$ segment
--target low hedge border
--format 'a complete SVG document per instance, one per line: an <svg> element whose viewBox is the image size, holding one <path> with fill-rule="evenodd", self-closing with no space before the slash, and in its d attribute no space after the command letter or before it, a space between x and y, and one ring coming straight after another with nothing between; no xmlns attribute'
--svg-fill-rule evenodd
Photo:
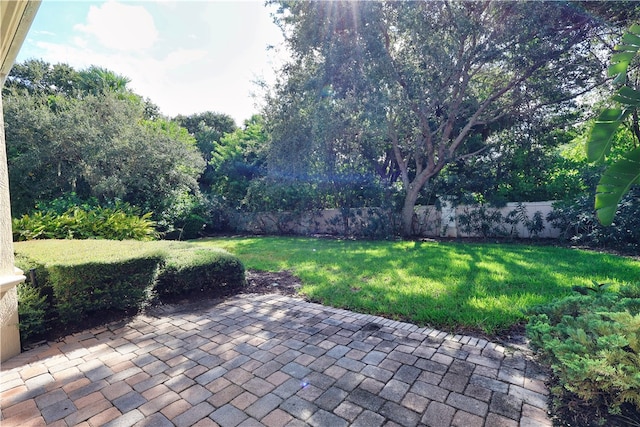
<svg viewBox="0 0 640 427"><path fill-rule="evenodd" d="M206 291L212 288L225 288L226 290L238 288L244 284L245 270L238 258L223 250L189 249L172 251L166 259L158 277L154 290L160 298L171 295L176 296L195 291Z"/></svg>
<svg viewBox="0 0 640 427"><path fill-rule="evenodd" d="M245 268L236 257L221 249L204 249L185 242L165 242L61 240L44 240L16 243L16 265L27 273L27 281L18 287L19 313L21 338L23 345L81 328L99 319L135 313L152 303L196 291L226 292L240 288L245 285Z"/></svg>

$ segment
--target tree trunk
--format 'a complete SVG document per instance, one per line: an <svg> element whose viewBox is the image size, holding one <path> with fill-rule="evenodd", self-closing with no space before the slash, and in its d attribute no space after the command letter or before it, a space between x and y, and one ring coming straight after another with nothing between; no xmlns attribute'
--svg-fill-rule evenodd
<svg viewBox="0 0 640 427"><path fill-rule="evenodd" d="M405 238L413 236L413 228L412 230L414 211L415 205L420 192L421 186L413 184L410 185L405 197L401 215L402 234Z"/></svg>

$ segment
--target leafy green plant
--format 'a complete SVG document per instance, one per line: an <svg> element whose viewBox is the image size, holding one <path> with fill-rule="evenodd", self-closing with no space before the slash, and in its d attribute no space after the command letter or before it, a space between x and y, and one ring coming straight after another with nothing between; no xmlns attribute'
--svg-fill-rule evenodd
<svg viewBox="0 0 640 427"><path fill-rule="evenodd" d="M113 240L151 240L156 237L155 224L151 219L151 213L147 213L141 216L130 214L118 209L97 207L90 209L74 207L61 214L57 214L52 211L46 212L36 211L30 215L26 214L20 218L16 218L12 221L14 241L21 241L37 239L92 239L99 238Z"/></svg>
<svg viewBox="0 0 640 427"><path fill-rule="evenodd" d="M80 324L85 318L93 313L104 311L125 311L131 309L140 309L147 299L156 279L159 266L163 258L161 254L149 254L115 263L92 262L69 265L52 265L48 267L49 278L53 291L53 298L59 321L64 325L70 324L75 325Z"/></svg>
<svg viewBox="0 0 640 427"><path fill-rule="evenodd" d="M174 240L186 240L200 237L212 209L212 203L209 202L206 197L200 194L196 195L185 191L177 193L171 206L164 211L161 215L161 219L157 223L159 229L165 239Z"/></svg>
<svg viewBox="0 0 640 427"><path fill-rule="evenodd" d="M623 288L620 293L606 292L606 285L597 285L589 291L582 287L583 292L531 310L527 331L533 345L550 365L559 384L552 389L556 394L554 401L557 409L567 412L567 416L576 420L584 414L570 413L579 407L581 412L586 405L595 409L596 417L603 421L613 416L630 418L640 407L640 286L636 285Z"/></svg>
<svg viewBox="0 0 640 427"><path fill-rule="evenodd" d="M245 282L244 276L245 272L243 264L236 257L223 250L207 249L184 248L179 250L173 250L167 257L158 277L155 290L160 297L187 293L191 291L232 290L243 286Z"/></svg>
<svg viewBox="0 0 640 427"><path fill-rule="evenodd" d="M505 223L512 225L511 234L515 234L515 227L520 223L522 223L531 237L536 237L543 231L545 227L541 211L536 211L530 219L526 206L522 203L518 203L515 209L509 212L504 219Z"/></svg>
<svg viewBox="0 0 640 427"><path fill-rule="evenodd" d="M18 298L19 329L22 343L29 342L35 338L43 336L49 330L50 326L47 322L47 315L49 308L49 303L46 295L43 294L41 290L29 282L20 284L17 288Z"/></svg>
<svg viewBox="0 0 640 427"><path fill-rule="evenodd" d="M553 211L546 216L552 226L561 230L562 237L576 244L597 248L607 248L627 253L636 254L640 248L640 217L638 213L640 206L640 189L634 188L621 200L615 219L610 226L603 226L598 220L594 207L594 195L584 195L574 200L563 201L555 203Z"/></svg>
<svg viewBox="0 0 640 427"><path fill-rule="evenodd" d="M468 235L482 237L482 238L504 236L508 234L503 224L504 220L502 213L500 211L490 208L485 205L479 205L478 207L466 208L457 218L458 223L462 232Z"/></svg>
<svg viewBox="0 0 640 427"><path fill-rule="evenodd" d="M323 196L319 190L317 184L307 181L284 180L267 177L263 177L252 180L248 186L246 196L243 203L246 210L253 212L271 212L290 211L294 212L314 210L325 207L323 200Z"/></svg>
<svg viewBox="0 0 640 427"><path fill-rule="evenodd" d="M587 156L590 161L604 161L611 151L613 138L621 125L630 122L635 135L636 143L640 139L638 123L638 112L640 108L640 91L632 86L627 77L630 66L637 56L640 49L640 24L631 26L622 39L622 43L615 47L617 53L612 56L608 72L609 76L615 76L614 84L621 85L611 100L618 106L605 109L600 113L593 126L587 144ZM610 225L613 221L618 203L634 184L640 184L640 149L637 145L626 153L605 170L596 189L595 206L599 220L604 225Z"/></svg>

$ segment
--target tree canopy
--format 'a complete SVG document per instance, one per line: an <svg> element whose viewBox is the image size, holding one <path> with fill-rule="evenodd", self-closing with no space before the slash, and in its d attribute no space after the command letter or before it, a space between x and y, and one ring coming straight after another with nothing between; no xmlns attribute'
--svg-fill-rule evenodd
<svg viewBox="0 0 640 427"><path fill-rule="evenodd" d="M348 170L358 173L375 170L391 185L399 185L404 193L402 212L403 234L409 235L415 203L421 193L445 166L484 152L497 133L525 120L537 111L552 115L564 112L572 99L597 85L602 79L602 68L592 41L601 26L592 15L565 2L310 2L278 1L279 11L276 17L283 30L294 59L285 66L267 107L268 126L273 138L269 163L271 173L331 173Z"/></svg>
<svg viewBox="0 0 640 427"><path fill-rule="evenodd" d="M127 79L106 70L94 67L78 72L63 64L52 66L42 61L28 61L16 66L9 77L4 96L5 125L13 212L15 216L33 210L39 203L74 194L81 199L95 198L101 203L108 204L123 201L147 211L153 211L156 218L171 206L179 194L198 192L197 179L205 164L198 152L195 139L183 128L161 117L149 117L150 103L126 89Z"/></svg>

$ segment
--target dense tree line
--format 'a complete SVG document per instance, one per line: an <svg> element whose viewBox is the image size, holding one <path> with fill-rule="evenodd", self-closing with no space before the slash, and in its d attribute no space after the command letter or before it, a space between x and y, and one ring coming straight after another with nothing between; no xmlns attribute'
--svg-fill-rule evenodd
<svg viewBox="0 0 640 427"><path fill-rule="evenodd" d="M197 180L204 163L196 148L194 139L185 129L157 115L157 109L126 88L127 79L112 72L94 67L78 72L65 65L52 66L41 61L31 61L14 67L4 90L5 123L13 214L19 215L30 211L40 204L73 194L81 200L95 199L101 204L124 202L155 213L158 220L171 208L179 194L193 194L197 189Z"/></svg>
<svg viewBox="0 0 640 427"><path fill-rule="evenodd" d="M236 206L241 203L250 180L258 176L263 162L263 146L268 139L263 131L263 122L259 115L246 122L244 129L238 128L232 118L226 114L207 112L172 118L164 117L150 100L142 98L127 87L128 78L99 67L76 70L65 64L50 64L40 60L29 60L14 66L3 89L5 122L13 215L17 217L37 209L52 209L62 211L74 205L129 206L140 212L151 212L163 231L191 227L197 232L210 219L212 207Z"/></svg>

